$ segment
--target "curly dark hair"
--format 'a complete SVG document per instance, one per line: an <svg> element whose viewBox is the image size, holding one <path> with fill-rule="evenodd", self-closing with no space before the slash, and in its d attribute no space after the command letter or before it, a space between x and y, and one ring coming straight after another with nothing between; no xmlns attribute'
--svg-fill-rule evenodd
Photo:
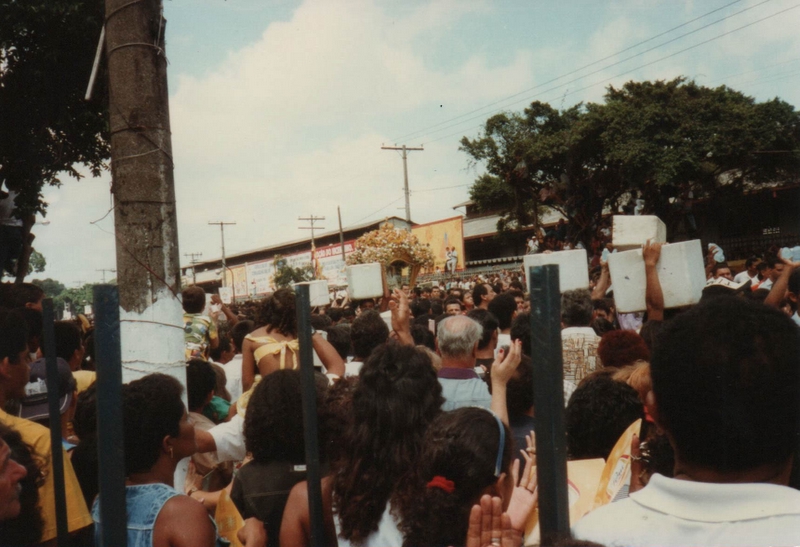
<svg viewBox="0 0 800 547"><path fill-rule="evenodd" d="M686 462L721 471L741 471L762 465L785 462L796 449L799 414L796 410L800 394L800 332L792 320L776 309L736 297L720 297L694 307L671 320L658 338L651 364L652 388L657 405L659 423L672 438L677 456Z"/></svg>
<svg viewBox="0 0 800 547"><path fill-rule="evenodd" d="M327 333L327 341L334 347L341 358L346 360L351 351L351 326L348 324L341 324L339 325L331 326L326 329Z"/></svg>
<svg viewBox="0 0 800 547"><path fill-rule="evenodd" d="M510 334L512 341L520 340L522 346L521 348L524 355L530 356L531 352L532 339L531 320L530 312L522 312L515 317L512 323Z"/></svg>
<svg viewBox="0 0 800 547"><path fill-rule="evenodd" d="M364 364L359 375L359 383L353 396L353 424L347 429L345 445L349 448L343 459L334 466L333 499L341 525L340 536L358 546L377 528L390 496L402 478L416 463L423 444L423 436L429 424L439 414L443 399L440 386L429 356L423 350L390 342L375 349Z"/></svg>
<svg viewBox="0 0 800 547"><path fill-rule="evenodd" d="M305 451L300 371L293 370L278 370L264 377L254 390L247 407L244 426L244 434L247 451L252 453L254 461L263 463L278 462L300 464L305 461Z"/></svg>
<svg viewBox="0 0 800 547"><path fill-rule="evenodd" d="M167 436L179 437L180 423L185 410L181 397L184 388L174 377L158 373L154 373L122 386L125 458L126 475L147 471L152 468L158 459L163 439Z"/></svg>
<svg viewBox="0 0 800 547"><path fill-rule="evenodd" d="M41 537L44 525L39 504L39 489L44 482L45 478L42 470L45 464L35 452L33 448L24 442L19 432L0 422L0 437L9 446L11 459L26 468L27 474L19 483L20 488L19 501L21 509L17 517L0 522L0 541L4 546L27 545L37 544Z"/></svg>
<svg viewBox="0 0 800 547"><path fill-rule="evenodd" d="M183 290L181 294L182 304L183 308L186 313L193 314L201 313L205 309L206 303L206 293L200 286L192 285Z"/></svg>
<svg viewBox="0 0 800 547"><path fill-rule="evenodd" d="M422 545L433 547L463 546L468 524L471 507L478 502L482 494L499 480L495 473L498 450L502 449L501 472L507 472L510 465L513 440L511 433L505 425L500 424L505 433L504 445L500 447L500 433L498 421L492 413L482 408L468 407L441 414L430 426L424 439L424 447L415 470L406 484L404 495L398 497L399 502L400 529L405 536L403 547L414 547ZM436 476L440 476L454 483L454 492L426 485Z"/></svg>
<svg viewBox="0 0 800 547"><path fill-rule="evenodd" d="M488 309L497 319L501 330L510 329L514 315L517 310L517 305L514 296L508 292L499 294L488 304Z"/></svg>
<svg viewBox="0 0 800 547"><path fill-rule="evenodd" d="M296 336L297 332L296 315L295 294L290 288L282 288L266 298L265 298L259 311L258 320L259 326L266 326L268 330L275 330L286 336Z"/></svg>
<svg viewBox="0 0 800 547"><path fill-rule="evenodd" d="M570 397L565 414L568 453L571 459L607 458L619 438L634 421L644 417L644 408L635 389L624 383L613 380L609 374L595 374L584 379Z"/></svg>
<svg viewBox="0 0 800 547"><path fill-rule="evenodd" d="M330 462L339 461L343 456L346 449L344 441L347 429L352 424L353 414L353 395L358 384L358 376L350 376L341 378L327 390L324 400L319 412L320 429L323 433L323 441L321 445L324 455L323 459Z"/></svg>

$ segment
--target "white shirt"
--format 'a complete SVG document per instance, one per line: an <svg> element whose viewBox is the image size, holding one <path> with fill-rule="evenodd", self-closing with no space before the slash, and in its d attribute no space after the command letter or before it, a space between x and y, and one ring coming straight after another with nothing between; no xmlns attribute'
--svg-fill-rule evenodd
<svg viewBox="0 0 800 547"><path fill-rule="evenodd" d="M773 283L772 279L768 278L767 278L756 288L759 290L763 289L770 290L772 289Z"/></svg>
<svg viewBox="0 0 800 547"><path fill-rule="evenodd" d="M655 474L646 487L627 498L604 506L588 514L573 527L573 534L576 538L600 543L609 547L620 546L640 547L651 546L724 546L728 547L787 546L800 544L800 492L789 487L763 483L723 484L702 483L668 478Z"/></svg>
<svg viewBox="0 0 800 547"><path fill-rule="evenodd" d="M751 277L748 273L746 269L736 275L733 280L736 283L741 283L750 280L752 285L758 282L758 276L757 274Z"/></svg>
<svg viewBox="0 0 800 547"><path fill-rule="evenodd" d="M245 441L243 432L244 418L237 413L228 422L224 422L208 430L214 439L216 446L216 451L217 457L220 462L233 461L240 461L244 459L246 455Z"/></svg>
<svg viewBox="0 0 800 547"><path fill-rule="evenodd" d="M236 354L231 361L225 364L221 364L226 374L226 390L230 393L232 402L236 402L243 392L242 385L242 354Z"/></svg>

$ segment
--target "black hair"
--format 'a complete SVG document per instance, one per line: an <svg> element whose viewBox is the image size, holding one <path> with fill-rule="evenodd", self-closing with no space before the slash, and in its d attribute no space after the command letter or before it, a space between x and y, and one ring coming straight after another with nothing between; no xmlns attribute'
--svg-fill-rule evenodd
<svg viewBox="0 0 800 547"><path fill-rule="evenodd" d="M217 380L216 372L209 362L199 359L193 359L188 362L186 371L187 381L187 391L188 407L190 411L196 412L200 412L205 404L209 394L215 391Z"/></svg>
<svg viewBox="0 0 800 547"><path fill-rule="evenodd" d="M352 404L354 391L358 383L358 376L346 376L338 380L326 391L323 402L319 410L319 416L320 430L323 435L321 446L322 457L328 462L338 462L348 450L344 443L347 429L351 426L353 418Z"/></svg>
<svg viewBox="0 0 800 547"><path fill-rule="evenodd" d="M752 256L746 260L745 265L745 269L749 269L752 265L756 263L760 260L757 256Z"/></svg>
<svg viewBox="0 0 800 547"><path fill-rule="evenodd" d="M193 314L201 313L205 309L206 303L206 293L200 286L192 285L182 291L182 302L183 308L186 313Z"/></svg>
<svg viewBox="0 0 800 547"><path fill-rule="evenodd" d="M788 290L796 296L800 298L800 269L795 269L790 275L788 282Z"/></svg>
<svg viewBox="0 0 800 547"><path fill-rule="evenodd" d="M519 279L513 279L509 284L509 288L514 290L511 292L518 291L522 293L524 298L524 287L522 283ZM518 296L515 293L515 297Z"/></svg>
<svg viewBox="0 0 800 547"><path fill-rule="evenodd" d="M239 322L231 328L231 339L237 353L241 353L244 338L255 329L255 325L253 321L249 320L244 320Z"/></svg>
<svg viewBox="0 0 800 547"><path fill-rule="evenodd" d="M75 415L73 419L74 432L81 440L71 453L71 462L88 507L92 504L99 491L99 464L97 442L97 411L96 384L92 384L89 388L78 395Z"/></svg>
<svg viewBox="0 0 800 547"><path fill-rule="evenodd" d="M0 521L0 536L3 545L14 546L31 545L38 544L44 528L44 522L39 504L40 498L40 488L46 480L43 471L45 464L36 453L34 448L24 442L19 432L0 421L0 438L9 446L11 459L26 469L27 475L19 481L18 485L20 489L18 499L20 506L20 512L16 518Z"/></svg>
<svg viewBox="0 0 800 547"><path fill-rule="evenodd" d="M722 471L742 471L764 464L785 462L795 449L798 427L797 402L800 398L800 333L793 321L779 310L735 297L721 297L696 306L670 322L659 337L651 362L651 373L660 424L672 437L677 455L693 464Z"/></svg>
<svg viewBox="0 0 800 547"><path fill-rule="evenodd" d="M74 354L82 345L82 335L80 330L74 322L70 321L56 321L54 324L55 344L56 348L56 355L68 362Z"/></svg>
<svg viewBox="0 0 800 547"><path fill-rule="evenodd" d="M411 304L410 309L411 312L415 318L420 317L424 315L429 315L431 310L431 303L429 299L421 298L416 300Z"/></svg>
<svg viewBox="0 0 800 547"><path fill-rule="evenodd" d="M43 331L43 316L41 311L31 308L23 307L21 308L17 308L22 315L27 326L27 344L30 352L33 353L39 349L42 339Z"/></svg>
<svg viewBox="0 0 800 547"><path fill-rule="evenodd" d="M441 315L444 310L443 303L441 299L432 299L430 309L431 315L436 316Z"/></svg>
<svg viewBox="0 0 800 547"><path fill-rule="evenodd" d="M765 259L764 261L771 270L779 263L783 263L782 259L772 253L768 253L770 254L765 255Z"/></svg>
<svg viewBox="0 0 800 547"><path fill-rule="evenodd" d="M715 276L719 269L729 269L730 271L730 267L727 262L723 261L724 262L715 262L712 267L712 272Z"/></svg>
<svg viewBox="0 0 800 547"><path fill-rule="evenodd" d="M665 324L665 321L655 320L647 320L642 326L639 333L645 342L652 355L658 338Z"/></svg>
<svg viewBox="0 0 800 547"><path fill-rule="evenodd" d="M268 331L275 330L286 336L296 336L297 332L296 318L295 295L291 289L287 288L278 289L278 290L269 297L265 298L261 307L259 317L259 322L262 326L266 326Z"/></svg>
<svg viewBox="0 0 800 547"><path fill-rule="evenodd" d="M562 321L566 327L588 326L591 323L593 310L590 291L586 289L577 289L563 292L561 296L561 309Z"/></svg>
<svg viewBox="0 0 800 547"><path fill-rule="evenodd" d="M150 470L158 460L164 436L178 437L180 432L180 422L185 411L181 398L183 387L174 377L158 373L154 373L122 386L124 434L125 444L125 467L126 475L144 472Z"/></svg>
<svg viewBox="0 0 800 547"><path fill-rule="evenodd" d="M381 317L379 313L373 310L366 310L353 320L350 333L354 356L356 359L366 360L375 348L385 343L389 337L389 329L385 322Z"/></svg>
<svg viewBox="0 0 800 547"><path fill-rule="evenodd" d="M316 330L324 330L333 325L333 320L328 316L315 313L310 315L310 323L312 327Z"/></svg>
<svg viewBox="0 0 800 547"><path fill-rule="evenodd" d="M340 308L327 308L325 314L330 318L333 323L338 323L344 316L343 310Z"/></svg>
<svg viewBox="0 0 800 547"><path fill-rule="evenodd" d="M512 294L506 292L497 295L489 304L488 307L489 311L494 314L498 321L500 330L510 329L512 320L517 309L515 298Z"/></svg>
<svg viewBox="0 0 800 547"><path fill-rule="evenodd" d="M414 322L411 326L411 335L414 341L415 345L422 345L436 352L435 341L435 337L427 325L422 325Z"/></svg>
<svg viewBox="0 0 800 547"><path fill-rule="evenodd" d="M2 305L9 308L19 308L26 307L26 304L32 304L40 301L44 295L44 291L38 286L32 283L10 283L5 285L5 290L3 296L5 301Z"/></svg>
<svg viewBox="0 0 800 547"><path fill-rule="evenodd" d="M300 371L294 370L278 370L264 377L253 392L246 410L244 429L244 434L247 451L252 454L254 461L263 463L280 462L295 464L302 464L305 460L305 451Z"/></svg>
<svg viewBox="0 0 800 547"><path fill-rule="evenodd" d="M615 325L606 319L598 317L592 320L590 324L591 328L594 330L596 335L601 337L605 334L612 331L616 330Z"/></svg>
<svg viewBox="0 0 800 547"><path fill-rule="evenodd" d="M485 286L489 283L476 283L472 291L473 300L475 307L478 307L482 301L482 297L488 295L488 290Z"/></svg>
<svg viewBox="0 0 800 547"><path fill-rule="evenodd" d="M232 346L230 338L228 334L222 333L218 333L218 344L216 348L211 348L209 352L209 356L212 361L219 362L221 361L223 352L231 352Z"/></svg>
<svg viewBox="0 0 800 547"><path fill-rule="evenodd" d="M495 484L499 478L495 475L498 451L502 450L501 463L501 472L507 471L511 462L512 436L508 428L497 420L491 412L480 408L468 407L441 414L430 426L424 440L424 447L415 470L403 495L399 496L400 529L404 536L403 547L415 547L421 545L432 547L463 546L472 506L477 503L485 490ZM436 487L427 486L435 477L441 477L453 483L452 492ZM504 431L504 443L500 445L500 427Z"/></svg>
<svg viewBox="0 0 800 547"><path fill-rule="evenodd" d="M342 359L346 360L351 351L351 325L347 324L329 326L327 329L327 340L334 348Z"/></svg>
<svg viewBox="0 0 800 547"><path fill-rule="evenodd" d="M607 458L619 438L634 421L644 417L644 408L636 390L624 383L616 381L606 374L596 374L585 378L575 390L569 400L565 413L568 452L571 459Z"/></svg>
<svg viewBox="0 0 800 547"><path fill-rule="evenodd" d="M492 338L492 336L497 330L499 326L498 320L493 313L487 310L478 308L474 308L467 313L466 316L474 320L480 324L483 330L478 345L479 350L487 348Z"/></svg>
<svg viewBox="0 0 800 547"><path fill-rule="evenodd" d="M22 352L28 347L28 325L21 310L16 309L12 310L0 308L0 337L0 360L8 358L10 363L17 364L19 355Z"/></svg>
<svg viewBox="0 0 800 547"><path fill-rule="evenodd" d="M612 313L612 307L607 299L603 298L598 299L593 299L592 302L593 310L599 310L603 311L607 313Z"/></svg>
<svg viewBox="0 0 800 547"><path fill-rule="evenodd" d="M443 399L440 385L428 354L422 350L390 342L375 349L360 370L358 385L353 396L353 423L348 429L345 442L348 449L342 461L336 465L333 482L333 499L341 525L340 536L356 544L363 542L378 526L387 502L404 475L417 465L419 454L423 446L423 437L430 422L439 414Z"/></svg>
<svg viewBox="0 0 800 547"><path fill-rule="evenodd" d="M522 354L530 356L531 352L532 337L530 312L524 312L518 314L513 320L510 332L510 336L513 341L520 340L522 347Z"/></svg>

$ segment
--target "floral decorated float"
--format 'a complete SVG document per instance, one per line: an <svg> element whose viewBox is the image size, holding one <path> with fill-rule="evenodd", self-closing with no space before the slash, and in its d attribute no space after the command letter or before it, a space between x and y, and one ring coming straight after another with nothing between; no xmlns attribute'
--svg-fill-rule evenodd
<svg viewBox="0 0 800 547"><path fill-rule="evenodd" d="M355 251L347 257L347 265L374 263L381 263L389 278L395 277L403 267L409 267L409 284L413 287L417 277L422 269L432 267L434 263L433 253L428 245L420 243L415 235L404 229L394 227L391 223L386 222L378 229L367 233L355 240Z"/></svg>

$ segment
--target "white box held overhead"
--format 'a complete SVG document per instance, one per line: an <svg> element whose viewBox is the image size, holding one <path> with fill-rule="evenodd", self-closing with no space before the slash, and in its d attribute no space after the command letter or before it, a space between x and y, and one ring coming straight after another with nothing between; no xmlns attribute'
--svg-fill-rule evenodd
<svg viewBox="0 0 800 547"><path fill-rule="evenodd" d="M383 295L383 289L382 266L378 263L353 265L346 268L346 274L348 285L348 293L351 299L361 300L362 299L379 297Z"/></svg>
<svg viewBox="0 0 800 547"><path fill-rule="evenodd" d="M706 280L701 241L692 240L662 246L660 258L656 268L663 294L665 308L675 308L696 304L700 300ZM611 254L609 258L609 268L616 307L619 312L628 313L646 310L646 279L644 263L641 249Z"/></svg>
<svg viewBox="0 0 800 547"><path fill-rule="evenodd" d="M656 216L641 216L615 215L613 218L613 228L612 235L614 247L621 251L629 250L640 247L647 241L651 240L654 242L663 243L667 243L667 232L666 225Z"/></svg>
<svg viewBox="0 0 800 547"><path fill-rule="evenodd" d="M328 288L328 282L325 280L316 280L314 281L297 283L293 284L295 288L300 285L305 285L309 286L310 305L313 307L320 306L326 306L330 304L330 300Z"/></svg>
<svg viewBox="0 0 800 547"><path fill-rule="evenodd" d="M554 264L559 265L559 283L561 292L578 289L588 289L589 285L588 264L586 249L573 250L548 253L525 255L523 259L526 277L528 281L528 290L531 290L529 271L530 267Z"/></svg>

